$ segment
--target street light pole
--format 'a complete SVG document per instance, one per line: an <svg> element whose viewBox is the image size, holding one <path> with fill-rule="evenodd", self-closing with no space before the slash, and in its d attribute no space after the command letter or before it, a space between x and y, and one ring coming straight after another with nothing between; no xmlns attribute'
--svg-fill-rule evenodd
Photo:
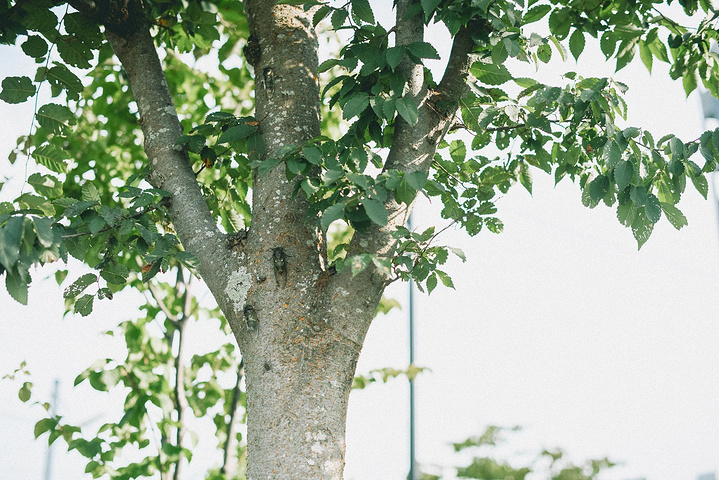
<svg viewBox="0 0 719 480"><path fill-rule="evenodd" d="M418 480L416 469L415 444L415 397L414 378L410 374L409 379L409 452L410 462L408 480ZM409 337L409 361L410 369L414 364L414 305L413 292L414 288L411 276L408 283L408 303ZM407 229L412 230L412 214L410 213L407 223Z"/></svg>

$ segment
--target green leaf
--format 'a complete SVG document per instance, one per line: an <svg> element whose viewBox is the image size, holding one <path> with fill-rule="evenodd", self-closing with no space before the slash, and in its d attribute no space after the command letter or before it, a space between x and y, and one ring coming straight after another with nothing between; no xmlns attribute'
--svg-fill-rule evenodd
<svg viewBox="0 0 719 480"><path fill-rule="evenodd" d="M386 53L386 59L387 63L393 71L397 67L404 57L405 53L405 46L395 46L387 49Z"/></svg>
<svg viewBox="0 0 719 480"><path fill-rule="evenodd" d="M461 249L454 247L449 247L449 250L455 255L461 259L463 263L466 262L466 257L465 253Z"/></svg>
<svg viewBox="0 0 719 480"><path fill-rule="evenodd" d="M429 276L426 281L426 286L428 294L432 294L430 293L436 288L438 281L437 276L435 272L432 272Z"/></svg>
<svg viewBox="0 0 719 480"><path fill-rule="evenodd" d="M8 292L15 300L23 305L27 305L28 301L28 282L24 280L18 275L8 271L5 273L6 277L6 288Z"/></svg>
<svg viewBox="0 0 719 480"><path fill-rule="evenodd" d="M257 128L256 126L249 125L245 122L243 122L238 125L228 128L220 137L217 142L218 144L235 142L246 138L253 134Z"/></svg>
<svg viewBox="0 0 719 480"><path fill-rule="evenodd" d="M0 230L0 264L8 271L12 268L19 257L20 253L20 246L23 234L24 226L24 217L11 217Z"/></svg>
<svg viewBox="0 0 719 480"><path fill-rule="evenodd" d="M374 24L375 20L373 12L368 0L351 0L352 10L353 15L357 18L366 22L370 24Z"/></svg>
<svg viewBox="0 0 719 480"><path fill-rule="evenodd" d="M34 225L38 240L43 247L48 248L52 247L55 243L56 239L55 233L52 228L53 220L47 217L33 217L32 221Z"/></svg>
<svg viewBox="0 0 719 480"><path fill-rule="evenodd" d="M344 214L344 209L345 207L343 203L338 203L326 208L322 214L320 223L323 230L326 230L333 221L343 218Z"/></svg>
<svg viewBox="0 0 719 480"><path fill-rule="evenodd" d="M645 206L645 212L648 220L653 223L656 223L660 220L662 211L660 203L657 197L653 194L648 194Z"/></svg>
<svg viewBox="0 0 719 480"><path fill-rule="evenodd" d="M75 313L79 313L83 317L88 315L92 312L94 299L94 295L85 294L76 300L74 307Z"/></svg>
<svg viewBox="0 0 719 480"><path fill-rule="evenodd" d="M388 220L388 214L384 204L376 200L367 198L367 199L362 200L362 204L368 217L375 223L380 226L386 225Z"/></svg>
<svg viewBox="0 0 719 480"><path fill-rule="evenodd" d="M418 117L418 112L417 105L413 99L409 97L401 97L396 100L396 109L399 114L409 125L413 126L417 123Z"/></svg>
<svg viewBox="0 0 719 480"><path fill-rule="evenodd" d="M27 40L23 43L21 47L24 53L29 56L35 58L41 58L47 53L48 49L48 45L42 37L34 35L30 35Z"/></svg>
<svg viewBox="0 0 719 480"><path fill-rule="evenodd" d="M455 289L455 287L452 280L449 275L442 271L436 269L436 273L439 277L443 285L450 288Z"/></svg>
<svg viewBox="0 0 719 480"><path fill-rule="evenodd" d="M481 82L488 85L500 85L512 79L512 76L508 69L503 65L497 65L489 63L475 62L471 67L471 73Z"/></svg>
<svg viewBox="0 0 719 480"><path fill-rule="evenodd" d="M39 108L36 117L40 126L48 130L52 133L59 134L66 134L69 130L69 125L74 124L75 122L75 116L69 108L63 105L53 104L46 104Z"/></svg>
<svg viewBox="0 0 719 480"><path fill-rule="evenodd" d="M577 60L583 51L585 46L586 41L584 36L584 32L579 29L575 29L569 40L569 45L570 51L575 59Z"/></svg>
<svg viewBox="0 0 719 480"><path fill-rule="evenodd" d="M640 249L646 242L649 238L653 230L654 224L653 222L649 221L645 213L640 209L636 212L636 216L631 226L632 232L638 244L638 249Z"/></svg>
<svg viewBox="0 0 719 480"><path fill-rule="evenodd" d="M690 174L689 176L692 182L699 193L706 199L708 194L708 182L705 176L701 174L696 175Z"/></svg>
<svg viewBox="0 0 719 480"><path fill-rule="evenodd" d="M100 202L100 196L99 192L97 188L94 184L90 182L86 182L82 187L82 200L86 202Z"/></svg>
<svg viewBox="0 0 719 480"><path fill-rule="evenodd" d="M441 2L441 0L421 0L421 5L424 12L425 24L429 20Z"/></svg>
<svg viewBox="0 0 719 480"><path fill-rule="evenodd" d="M57 424L57 420L52 418L44 418L37 422L34 427L34 435L36 439L41 435L46 432L50 430L54 429Z"/></svg>
<svg viewBox="0 0 719 480"><path fill-rule="evenodd" d="M32 156L39 164L57 173L65 173L67 168L66 161L69 157L68 151L59 149L49 144L38 147L33 151Z"/></svg>
<svg viewBox="0 0 719 480"><path fill-rule="evenodd" d="M112 284L121 285L125 284L129 275L129 269L125 265L119 264L110 264L101 270L100 274L107 282Z"/></svg>
<svg viewBox="0 0 719 480"><path fill-rule="evenodd" d="M33 186L34 190L39 194L49 199L53 199L61 197L63 192L63 186L61 181L56 177L48 175L43 175L39 173L33 173L28 179L28 183Z"/></svg>
<svg viewBox="0 0 719 480"><path fill-rule="evenodd" d="M660 204L662 210L665 214L668 220L672 225L675 229L679 230L688 224L688 222L686 218L680 210L673 205L669 203L661 202Z"/></svg>
<svg viewBox="0 0 719 480"><path fill-rule="evenodd" d="M640 57L646 68L651 73L653 65L653 56L651 51L649 47L644 40L640 40L638 44L639 48Z"/></svg>
<svg viewBox="0 0 719 480"><path fill-rule="evenodd" d="M402 202L408 205L413 201L416 195L417 190L410 186L406 178L402 178L401 182L397 187L395 191L395 197L398 202Z"/></svg>
<svg viewBox="0 0 719 480"><path fill-rule="evenodd" d="M609 180L605 175L600 175L589 183L589 195L593 201L598 201L605 197L609 190Z"/></svg>
<svg viewBox="0 0 719 480"><path fill-rule="evenodd" d="M410 54L418 58L440 59L440 57L438 53L434 47L430 44L426 42L414 42L407 45L406 44L406 48Z"/></svg>
<svg viewBox="0 0 719 480"><path fill-rule="evenodd" d="M535 22L541 19L545 16L551 11L551 7L548 5L539 5L531 8L527 11L523 18L523 23L527 24Z"/></svg>
<svg viewBox="0 0 719 480"><path fill-rule="evenodd" d="M616 184L619 191L624 190L631 182L633 176L634 168L632 162L624 160L618 162L614 170L614 180Z"/></svg>
<svg viewBox="0 0 719 480"><path fill-rule="evenodd" d="M353 95L346 103L343 108L343 118L347 120L359 115L369 106L369 97L367 93L363 92L358 93Z"/></svg>
<svg viewBox="0 0 719 480"><path fill-rule="evenodd" d="M519 178L520 182L531 195L532 193L533 183L532 179L531 172L527 163L521 162L520 167Z"/></svg>
<svg viewBox="0 0 719 480"><path fill-rule="evenodd" d="M66 299L74 298L84 291L87 287L96 282L98 278L95 274L91 273L87 273L80 277L74 282L65 289L63 296Z"/></svg>
<svg viewBox="0 0 719 480"><path fill-rule="evenodd" d="M417 171L405 174L404 177L408 185L417 191L422 190L427 181L428 177L427 172Z"/></svg>
<svg viewBox="0 0 719 480"><path fill-rule="evenodd" d="M18 398L24 403L26 403L31 397L31 389L33 384L30 382L24 382L21 388L19 389L18 394Z"/></svg>
<svg viewBox="0 0 719 480"><path fill-rule="evenodd" d="M2 82L2 92L0 92L0 99L10 104L22 103L35 94L36 90L30 78L24 76L22 77L6 77Z"/></svg>
<svg viewBox="0 0 719 480"><path fill-rule="evenodd" d="M640 207L645 205L647 200L647 192L646 188L640 185L641 186L632 186L630 190L630 197L632 201L635 205Z"/></svg>
<svg viewBox="0 0 719 480"><path fill-rule="evenodd" d="M91 66L90 62L93 58L93 52L90 46L77 37L72 35L64 35L59 37L58 38L56 44L57 51L61 57L67 64L81 68L90 68Z"/></svg>

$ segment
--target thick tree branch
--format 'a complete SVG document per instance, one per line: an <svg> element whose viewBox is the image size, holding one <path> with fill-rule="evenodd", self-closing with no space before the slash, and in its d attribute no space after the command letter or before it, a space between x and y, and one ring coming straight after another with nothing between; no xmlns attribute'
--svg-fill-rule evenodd
<svg viewBox="0 0 719 480"><path fill-rule="evenodd" d="M148 179L154 186L168 190L172 194L169 210L176 231L185 249L200 259L199 271L235 330L245 297L252 283L252 277L247 271L240 256L226 248L225 238L218 229L201 192L191 168L187 152L174 144L182 131L154 44L142 12L131 9L133 16L120 27L106 29L106 36L126 72L138 108L145 141L144 147L151 166L151 173Z"/></svg>
<svg viewBox="0 0 719 480"><path fill-rule="evenodd" d="M443 77L438 87L438 93L441 99L456 104L469 93L469 87L467 82L472 62L471 53L475 46L471 34L472 29L477 27L472 21L470 24L460 29L453 41L452 49L450 55ZM456 106L451 113L452 117L456 111Z"/></svg>

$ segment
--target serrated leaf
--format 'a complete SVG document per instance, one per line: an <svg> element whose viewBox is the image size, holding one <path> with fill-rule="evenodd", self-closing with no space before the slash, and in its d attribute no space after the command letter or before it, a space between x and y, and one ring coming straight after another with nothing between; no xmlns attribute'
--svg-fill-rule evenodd
<svg viewBox="0 0 719 480"><path fill-rule="evenodd" d="M418 58L439 59L439 55L435 48L430 43L424 42L412 42L414 43L407 44L406 48L409 53Z"/></svg>
<svg viewBox="0 0 719 480"><path fill-rule="evenodd" d="M20 217L10 217L4 226L0 228L0 263L8 271L12 268L19 257L20 252L20 248L24 227L24 218Z"/></svg>
<svg viewBox="0 0 719 480"><path fill-rule="evenodd" d="M66 134L69 130L69 125L74 124L75 122L75 116L69 108L63 105L53 104L46 104L39 108L37 113L36 118L40 126L55 134Z"/></svg>
<svg viewBox="0 0 719 480"><path fill-rule="evenodd" d="M527 11L523 18L523 23L527 24L535 22L541 19L545 16L551 11L551 7L548 5L539 5L531 8Z"/></svg>
<svg viewBox="0 0 719 480"><path fill-rule="evenodd" d="M343 218L344 214L344 204L340 203L332 205L323 211L320 223L323 230L326 230L332 222L338 219Z"/></svg>
<svg viewBox="0 0 719 480"><path fill-rule="evenodd" d="M533 183L530 168L529 170L529 165L523 162L520 166L519 178L520 182L531 195L533 187Z"/></svg>
<svg viewBox="0 0 719 480"><path fill-rule="evenodd" d="M471 73L481 82L488 85L500 85L512 79L512 76L508 69L503 65L497 65L489 63L475 62L471 67Z"/></svg>
<svg viewBox="0 0 719 480"><path fill-rule="evenodd" d="M640 185L638 186L632 186L630 190L630 197L632 201L635 205L640 207L646 205L647 195L647 189Z"/></svg>
<svg viewBox="0 0 719 480"><path fill-rule="evenodd" d="M47 217L33 217L32 221L34 225L38 240L43 247L49 248L55 244L56 236L52 228L53 220Z"/></svg>
<svg viewBox="0 0 719 480"><path fill-rule="evenodd" d="M11 297L23 305L27 305L28 301L28 283L18 275L9 271L5 273L6 279L5 277L6 288Z"/></svg>
<svg viewBox="0 0 719 480"><path fill-rule="evenodd" d="M651 73L653 65L653 55L649 47L644 40L640 40L638 44L639 48L640 58L649 72Z"/></svg>
<svg viewBox="0 0 719 480"><path fill-rule="evenodd" d="M662 211L660 203L657 197L653 194L648 194L645 206L645 212L648 220L653 223L656 223L660 220Z"/></svg>
<svg viewBox="0 0 719 480"><path fill-rule="evenodd" d="M376 200L367 198L367 199L362 200L362 204L367 215L373 222L380 226L386 225L388 220L388 213L384 205L380 202Z"/></svg>
<svg viewBox="0 0 719 480"><path fill-rule="evenodd" d="M426 282L426 286L428 294L432 294L430 293L436 288L438 281L437 276L435 272L433 272L427 277Z"/></svg>
<svg viewBox="0 0 719 480"><path fill-rule="evenodd" d="M398 113L409 125L413 126L417 123L418 117L418 112L417 105L413 99L409 97L403 97L396 99L395 106Z"/></svg>
<svg viewBox="0 0 719 480"><path fill-rule="evenodd" d="M356 116L360 115L369 105L369 97L367 93L363 92L359 92L351 97L345 104L343 108L343 118L347 120L351 119Z"/></svg>
<svg viewBox="0 0 719 480"><path fill-rule="evenodd" d="M83 87L82 83L78 77L63 65L58 65L51 68L47 71L47 77L49 82L53 85L58 85L66 91L69 98L74 99L79 98L79 94L83 91Z"/></svg>
<svg viewBox="0 0 719 480"><path fill-rule="evenodd" d="M94 295L85 294L76 300L74 305L74 309L75 313L79 313L83 317L88 315L92 312L94 300Z"/></svg>
<svg viewBox="0 0 719 480"><path fill-rule="evenodd" d="M699 193L706 199L708 194L708 182L705 176L701 174L697 175L689 175L692 182Z"/></svg>
<svg viewBox="0 0 719 480"><path fill-rule="evenodd" d="M618 162L614 170L614 179L616 184L619 191L624 190L631 182L633 176L634 168L633 164L631 162L624 160Z"/></svg>
<svg viewBox="0 0 719 480"><path fill-rule="evenodd" d="M405 53L405 49L404 46L395 46L387 49L386 53L386 59L387 63L393 71L397 67L404 57Z"/></svg>
<svg viewBox="0 0 719 480"><path fill-rule="evenodd" d="M351 0L352 10L353 15L357 18L365 22L370 24L374 24L375 20L373 12L368 0Z"/></svg>
<svg viewBox="0 0 719 480"><path fill-rule="evenodd" d="M99 191L93 183L87 182L82 187L82 200L87 202L91 201L96 202L100 202L100 196Z"/></svg>
<svg viewBox="0 0 719 480"><path fill-rule="evenodd" d="M584 32L580 29L576 29L570 37L569 44L570 51L573 57L577 60L583 51L585 46L586 41L584 36Z"/></svg>
<svg viewBox="0 0 719 480"><path fill-rule="evenodd" d="M121 285L125 284L129 275L129 269L125 265L119 264L114 265L110 264L101 270L100 274L107 282L112 284Z"/></svg>
<svg viewBox="0 0 719 480"><path fill-rule="evenodd" d="M443 285L450 288L455 289L455 287L452 280L450 276L444 272L439 270L435 270L440 279Z"/></svg>
<svg viewBox="0 0 719 480"><path fill-rule="evenodd" d="M91 66L90 62L93 58L93 52L89 45L85 43L82 39L72 35L64 35L59 37L56 42L56 47L58 52L65 63L81 68L90 68Z"/></svg>
<svg viewBox="0 0 719 480"><path fill-rule="evenodd" d="M228 128L220 137L217 142L218 144L235 142L246 138L253 134L258 127L249 125L243 122L238 125Z"/></svg>
<svg viewBox="0 0 719 480"><path fill-rule="evenodd" d="M681 211L673 205L669 203L661 202L660 205L663 212L665 213L666 217L673 227L678 230L687 225L688 223L687 219Z"/></svg>
<svg viewBox="0 0 719 480"><path fill-rule="evenodd" d="M31 79L25 76L20 77L6 77L2 82L2 92L0 92L0 99L10 104L21 103L25 101L36 93L36 90Z"/></svg>
<svg viewBox="0 0 719 480"><path fill-rule="evenodd" d="M80 277L67 287L63 293L63 297L66 299L75 298L81 293L89 286L97 281L97 276L92 273L87 273Z"/></svg>
<svg viewBox="0 0 719 480"><path fill-rule="evenodd" d="M28 183L33 186L34 190L39 194L49 199L54 199L60 197L63 192L63 184L58 178L48 175L43 175L39 173L33 173L28 179Z"/></svg>
<svg viewBox="0 0 719 480"><path fill-rule="evenodd" d="M65 173L67 168L66 160L68 159L68 153L64 150L59 149L49 144L38 147L33 151L32 156L39 164L57 173Z"/></svg>
<svg viewBox="0 0 719 480"><path fill-rule="evenodd" d="M632 232L637 242L639 250L644 245L649 238L654 228L654 223L649 220L643 210L639 209L636 213L636 216L631 226Z"/></svg>

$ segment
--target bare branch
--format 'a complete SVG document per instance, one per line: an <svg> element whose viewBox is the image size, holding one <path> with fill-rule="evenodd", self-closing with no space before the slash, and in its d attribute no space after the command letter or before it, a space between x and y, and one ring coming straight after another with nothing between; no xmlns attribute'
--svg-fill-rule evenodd
<svg viewBox="0 0 719 480"><path fill-rule="evenodd" d="M162 312L164 313L168 320L174 324L176 324L178 320L176 316L172 314L164 301L160 295L160 292L158 291L156 286L149 282L148 283L148 288L153 298Z"/></svg>

